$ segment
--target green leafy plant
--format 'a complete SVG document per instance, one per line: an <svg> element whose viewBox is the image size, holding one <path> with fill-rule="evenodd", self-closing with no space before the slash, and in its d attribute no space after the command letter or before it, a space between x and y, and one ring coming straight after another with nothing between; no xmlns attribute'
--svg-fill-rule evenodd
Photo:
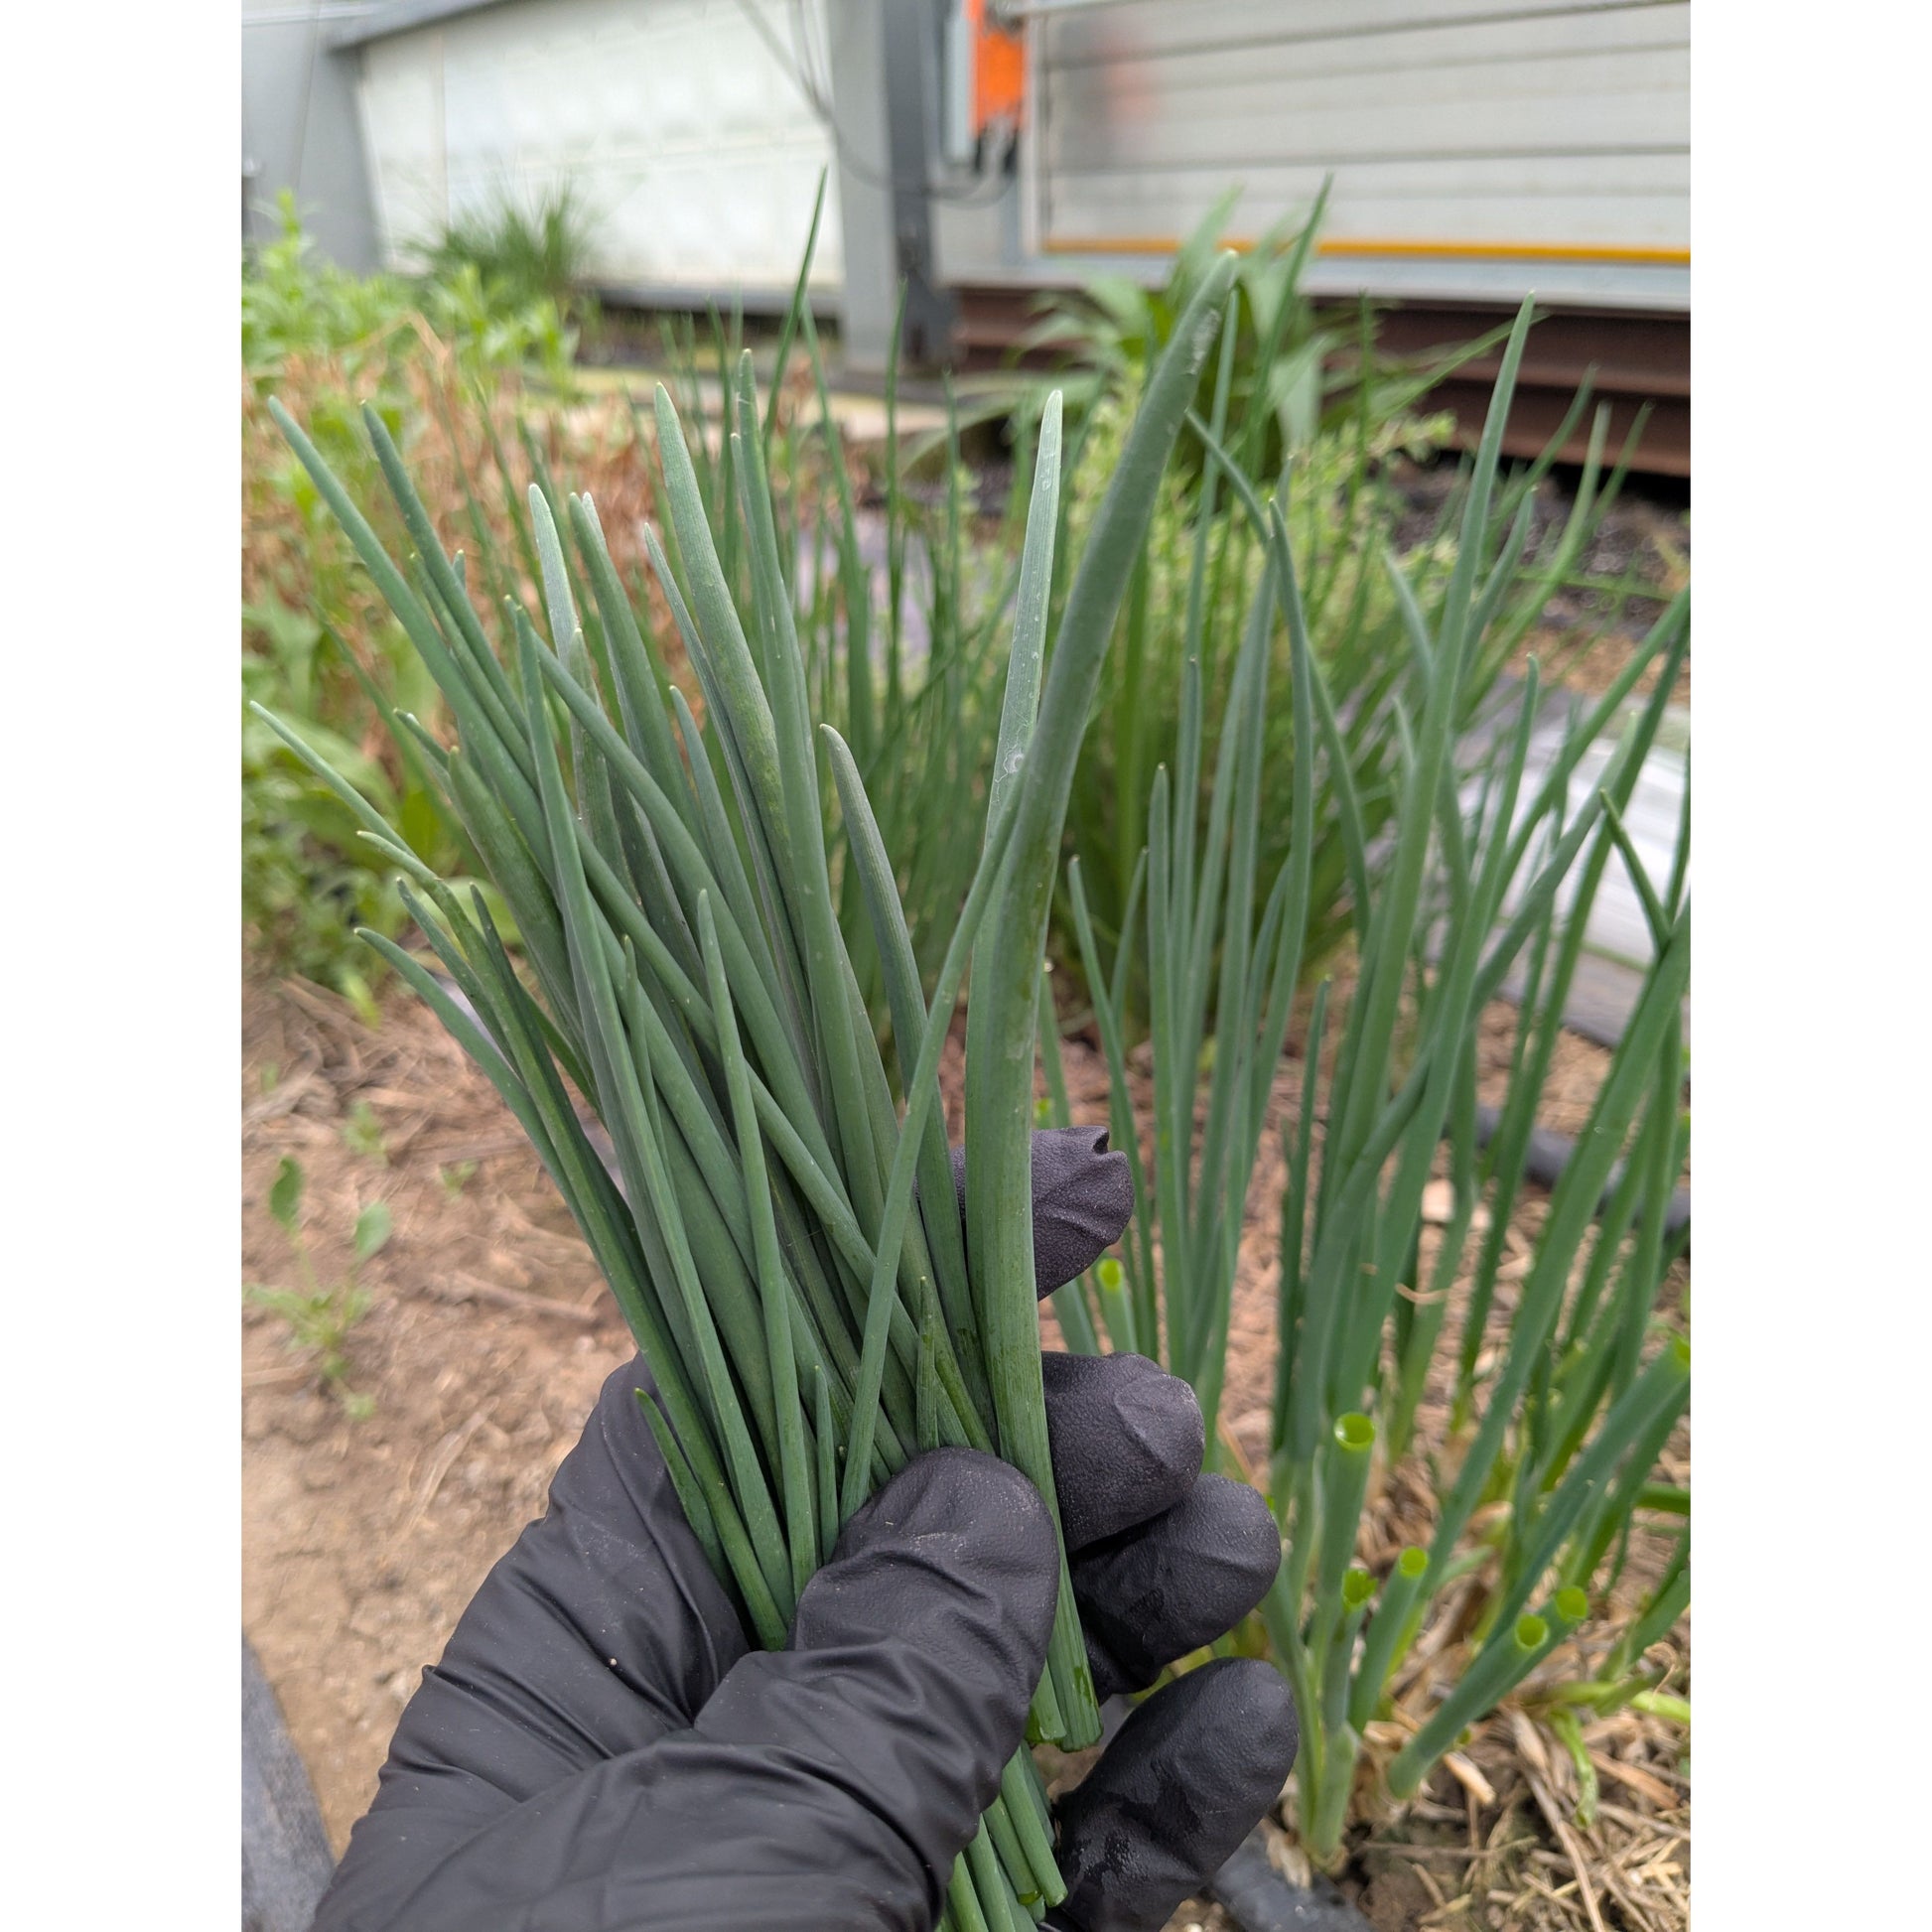
<svg viewBox="0 0 1932 1932"><path fill-rule="evenodd" d="M384 1202L374 1202L359 1211L352 1232L353 1268L341 1282L325 1288L319 1280L301 1224L306 1174L294 1157L283 1157L269 1191L269 1211L289 1240L303 1284L298 1288L250 1286L247 1297L287 1322L290 1349L314 1356L318 1375L352 1420L363 1420L373 1412L373 1398L348 1386L347 1337L371 1307L371 1296L357 1281L356 1271L385 1246L393 1233L392 1213Z"/></svg>
<svg viewBox="0 0 1932 1932"><path fill-rule="evenodd" d="M1128 939L1104 971L1078 862L1067 887L1113 1091L1114 1137L1134 1155L1142 1210L1118 1260L1059 1296L1069 1343L1153 1353L1195 1386L1212 1431L1225 1377L1238 1247L1272 1088L1313 929L1318 765L1332 788L1348 883L1355 974L1328 1053L1330 983L1318 986L1308 1022L1300 1118L1286 1131L1276 1377L1267 1481L1289 1550L1264 1619L1303 1716L1299 1827L1317 1861L1336 1859L1368 1726L1404 1693L1414 1731L1381 1769L1390 1793L1405 1798L1464 1727L1536 1673L1600 1610L1638 1513L1676 1507L1652 1489L1654 1463L1688 1399L1688 1349L1654 1311L1679 1245L1665 1230L1683 1155L1681 1005L1688 974L1687 829L1668 884L1647 880L1620 823L1688 644L1688 601L1676 602L1608 693L1575 718L1546 772L1525 779L1539 693L1535 670L1472 774L1456 765L1465 688L1505 613L1523 522L1492 538L1500 433L1529 325L1527 308L1513 330L1468 491L1454 567L1441 597L1388 561L1416 674L1392 734L1390 850L1373 862L1349 753L1311 641L1283 502L1262 502L1204 425L1200 436L1265 545L1266 568L1248 612L1204 814L1200 676L1190 661L1173 769L1155 772ZM1634 870L1655 955L1576 1155L1554 1190L1513 1314L1498 1338L1489 1321L1531 1128L1595 895L1613 856ZM1463 1295L1453 1385L1459 1429L1432 1472L1440 1507L1433 1537L1380 1576L1352 1565L1372 1477L1413 1450L1418 1408L1457 1290ZM1288 854L1270 880L1259 851L1272 630L1288 632L1295 786ZM1476 1145L1476 1018L1519 963L1528 976L1507 1095L1487 1148ZM1154 1089L1151 1173L1127 1096L1125 983L1134 944L1146 959ZM1611 1648L1613 1684L1688 1601L1688 1545ZM1569 779L1654 664L1658 691L1628 722L1592 798L1571 813ZM1423 1675L1404 1671L1426 1623L1452 1610L1472 1624L1452 1673L1439 1650ZM1423 1198L1446 1141L1453 1208L1432 1256L1423 1242ZM1322 1108L1315 1079L1326 1052L1331 1066Z"/></svg>
<svg viewBox="0 0 1932 1932"><path fill-rule="evenodd" d="M371 1016L372 999L361 956L348 951L345 940L356 923L399 931L403 913L391 887L365 863L354 841L355 825L337 800L318 788L278 739L246 707L250 702L273 703L303 720L309 733L365 791L398 817L405 792L381 761L326 722L330 714L340 719L342 699L323 696L329 640L317 620L274 602L244 614L242 756L242 915L252 951L265 961L334 987Z"/></svg>
<svg viewBox="0 0 1932 1932"><path fill-rule="evenodd" d="M503 226L501 258L470 251L457 236L431 254L425 275L413 278L383 273L362 277L317 255L291 191L278 198L279 234L244 254L241 300L241 344L244 369L252 383L273 385L304 357L345 358L351 371L393 385L401 362L420 347L425 332L449 345L475 376L507 364L536 364L555 377L567 377L573 339L563 315L572 277L573 213L544 214L522 238ZM481 243L486 230L464 228L462 237ZM564 264L563 280L556 282L554 264ZM519 243L533 247L534 253L518 254Z"/></svg>
<svg viewBox="0 0 1932 1932"><path fill-rule="evenodd" d="M470 1181L476 1174L479 1165L474 1159L440 1166L438 1170L439 1180L447 1196L452 1200L460 1198Z"/></svg>
<svg viewBox="0 0 1932 1932"><path fill-rule="evenodd" d="M588 207L576 186L568 183L528 203L506 194L456 217L425 253L424 269L431 283L456 286L473 273L481 292L493 308L512 314L526 312L548 302L565 321L589 320L596 309L584 286L588 273L594 226Z"/></svg>
<svg viewBox="0 0 1932 1932"><path fill-rule="evenodd" d="M870 467L871 506L834 427L823 357L804 294L817 223L776 347L766 422L778 546L813 702L847 740L878 811L923 984L929 988L974 867L1006 672L1002 641L1018 598L1037 401L1016 409L1013 483L997 514L978 514L960 445L965 418L949 397L944 429L913 438L899 430L897 347L888 357L884 437ZM1167 642L1185 626L1207 668L1209 716L1218 718L1235 631L1260 566L1259 551L1216 478L1199 483L1197 445L1183 438L1183 463L1161 482L1148 542L1127 565L1129 591L1117 648L1105 655L1065 833L1086 864L1095 924L1110 945L1119 931L1135 852L1144 838L1146 779L1171 746L1184 654ZM1303 493L1308 540L1338 540L1349 555L1320 574L1315 623L1352 733L1355 697L1379 698L1409 658L1387 592L1359 610L1358 585L1378 581L1370 534L1387 526L1374 473L1400 447L1427 447L1429 428L1391 410L1399 392L1361 385L1350 392L1367 416L1341 436L1325 431L1308 460L1319 473ZM1067 483L1058 503L1049 635L1057 626L1071 581L1066 561L1087 537L1122 458L1137 391L1212 253L1206 229L1170 286L1160 332L1138 345L1131 383L1110 376L1064 438ZM743 344L739 325L712 315L708 345L693 329L668 337L672 380L715 546L736 594L749 596L751 555L737 534L733 449L716 416ZM1264 260L1241 262L1218 357L1210 355L1192 397L1221 421L1238 413L1230 345L1252 336L1254 314L1285 315ZM839 878L841 922L868 1007L883 1033L890 1007L853 868ZM1288 751L1271 716L1265 838L1277 857L1286 831ZM1332 841L1317 874L1331 913L1341 880ZM1078 968L1064 903L1055 907L1055 953ZM1385 754L1383 738L1363 719L1360 757L1370 765ZM1268 437L1258 417L1240 446L1251 468ZM1371 768L1363 781L1374 834L1382 808ZM1280 266L1293 292L1300 256ZM885 558L878 585L867 554ZM1016 405L1011 383L993 406ZM1197 531L1210 545L1195 562Z"/></svg>
<svg viewBox="0 0 1932 1932"><path fill-rule="evenodd" d="M834 420L822 348L804 296L826 191L821 181L818 207L775 350L763 425L780 572L815 713L841 733L875 807L923 988L929 991L975 869L1000 718L1033 462L1031 441L1017 453L1013 486L995 531L976 515L959 447L960 415L949 403L947 428L921 454L899 432L897 328L885 387L886 429L871 511ZM750 599L756 560L740 528L738 462L728 423L743 326L713 313L706 345L689 329L670 338L671 381L708 529L734 597ZM866 1006L882 1035L892 1016L885 967L873 938L858 870L848 864L836 879L841 925ZM831 761L821 749L818 775L828 844L837 845ZM864 559L876 542L886 561L881 586ZM673 562L682 557L675 528L664 533Z"/></svg>
<svg viewBox="0 0 1932 1932"><path fill-rule="evenodd" d="M1300 289L1301 276L1320 223L1326 187L1298 233L1281 222L1246 255L1239 267L1228 327L1232 362L1227 381L1236 420L1257 425L1264 467L1273 475L1290 449L1306 449L1316 438L1331 398L1344 384L1325 365L1351 333L1331 320L1321 320ZM1177 252L1166 283L1154 289L1119 274L1091 275L1078 292L1041 298L1040 318L1016 346L1019 354L1057 350L1067 365L1055 378L1075 415L1114 396L1134 393L1172 337L1178 319L1219 251L1220 239L1240 191L1232 188L1218 200ZM1201 371L1194 405L1205 410L1218 375L1211 360ZM1197 478L1198 453L1186 460Z"/></svg>
<svg viewBox="0 0 1932 1932"><path fill-rule="evenodd" d="M316 257L286 198L281 235L246 258L242 290L243 400L242 872L245 944L256 965L329 983L371 1014L370 956L352 940L356 924L399 933L403 908L352 818L245 705L260 702L291 721L370 797L424 859L446 872L475 870L458 821L440 811L407 718L432 731L444 724L441 695L371 587L306 472L290 456L266 413L270 394L301 411L330 463L372 504L381 486L350 396L366 398L417 463L433 501L461 523L485 566L491 600L509 588L503 573L534 566L522 483L567 452L583 464L620 514L631 504L629 426L621 411L528 421L522 377L536 366L553 387L568 386L570 336L550 296L491 294L473 264L422 280L352 276ZM403 541L401 526L378 513L386 541Z"/></svg>
<svg viewBox="0 0 1932 1932"><path fill-rule="evenodd" d="M878 811L923 984L929 988L973 869L1005 674L1002 639L1018 595L1036 405L1016 410L1013 484L996 516L977 515L960 450L963 415L949 403L944 429L918 438L900 434L896 351L888 357L884 436L870 470L872 505L834 427L822 352L804 296L817 222L775 349L765 425L781 568L816 709L846 737ZM1149 536L1129 571L1116 646L1105 657L1066 818L1066 841L1081 858L1095 932L1111 953L1126 917L1155 765L1173 761L1187 666L1199 663L1203 759L1216 758L1242 623L1263 570L1265 545L1200 440L1188 435L1157 494ZM1397 456L1432 452L1448 427L1407 414L1422 379L1413 371L1381 371L1372 379L1336 379L1345 414L1329 416L1297 451L1294 539L1313 562L1302 586L1312 650L1323 665L1367 845L1374 846L1393 807L1398 705L1409 698L1412 650L1382 557L1402 510L1384 473ZM1241 259L1217 347L1198 374L1192 404L1226 445L1249 491L1271 489L1280 473L1268 412L1247 409L1255 355L1311 339L1300 277L1312 227ZM1049 635L1071 587L1066 560L1086 538L1121 459L1139 387L1210 258L1218 220L1197 231L1129 353L1110 359L1065 436L1067 482L1058 508ZM667 335L671 378L713 539L735 596L750 596L751 556L737 532L733 450L715 398L729 397L743 330L713 313L708 345L693 327ZM1615 497L1621 472L1605 475L1600 445L1585 469L1573 515L1511 560L1505 604L1457 700L1465 728ZM1335 794L1324 769L1317 779L1312 933L1304 971L1313 970L1346 935L1348 883ZM1280 867L1291 823L1294 744L1284 707L1265 717L1260 833L1265 871ZM839 876L840 919L868 1007L883 1034L890 1010L855 872ZM1442 595L1454 561L1456 495L1408 553L1427 605ZM1581 396L1546 458L1509 483L1492 507L1491 536L1509 528L1588 402ZM1078 977L1080 953L1065 897L1054 904L1054 955ZM1143 967L1136 961L1125 984L1130 1035L1147 1027ZM1273 676L1286 682L1287 658L1278 632ZM883 553L882 584L864 560Z"/></svg>
<svg viewBox="0 0 1932 1932"><path fill-rule="evenodd" d="M349 354L358 359L380 357L403 329L413 308L405 282L388 275L361 276L340 268L318 254L304 228L293 194L286 191L278 199L279 233L271 240L244 252L241 294L241 349L244 370L253 381L273 380L297 355Z"/></svg>
<svg viewBox="0 0 1932 1932"><path fill-rule="evenodd" d="M1276 477L1287 460L1308 453L1323 435L1348 438L1361 419L1382 425L1412 419L1419 400L1452 370L1496 345L1505 330L1411 362L1378 353L1373 310L1362 304L1354 315L1318 308L1302 285L1325 212L1329 185L1325 183L1299 228L1286 216L1241 253L1223 345L1225 372L1211 358L1199 375L1194 407L1204 415L1218 386L1225 394L1230 420L1243 426L1251 472ZM1152 289L1118 274L1089 277L1078 292L1043 298L1041 319L1018 345L1020 353L1058 349L1072 367L1058 376L1072 413L1139 390L1216 255L1240 191L1235 187L1219 198L1178 250L1164 285ZM1198 482L1200 451L1183 451L1180 474Z"/></svg>
<svg viewBox="0 0 1932 1932"><path fill-rule="evenodd" d="M1677 1019L1688 959L1687 846L1667 884L1639 878L1655 958L1580 1155L1549 1203L1509 1321L1496 1311L1503 1236L1590 905L1608 864L1636 865L1620 820L1664 703L1629 704L1647 668L1666 693L1688 646L1687 604L1673 605L1610 694L1574 718L1553 765L1531 780L1524 738L1540 697L1498 678L1604 498L1600 431L1576 513L1544 548L1531 543L1537 464L1505 477L1497 437L1530 321L1517 319L1488 432L1438 530L1398 559L1374 470L1374 424L1329 462L1319 445L1279 490L1235 430L1223 261L1164 352L1131 430L1043 409L999 530L976 549L951 428L940 488L920 501L890 433L882 490L888 602L877 609L856 481L832 432L810 314L795 300L761 403L735 326L712 320L720 420L706 428L696 343L648 415L669 518L648 536L649 586L621 571L589 495L563 496L541 468L516 523L522 579L480 542L473 570L448 548L379 409L362 426L409 557L400 565L317 446L277 412L321 502L341 522L449 721L407 736L494 897L429 862L372 792L291 725L255 714L352 819L481 1024L385 932L370 943L431 1004L519 1114L660 1376L654 1423L693 1524L767 1642L842 1516L909 1451L938 1441L996 1444L1047 1492L1029 1251L1001 1202L1024 1197L1033 1039L1044 1043L1048 1118L1067 1112L1041 947L1070 830L1061 916L1112 1074L1115 1140L1138 1161L1135 1230L1055 1307L1070 1346L1141 1348L1188 1377L1217 1418L1240 1234L1300 986L1338 948L1354 957L1352 992L1317 986L1303 1040L1304 1106L1287 1131L1279 1370L1264 1470L1291 1554L1258 1632L1295 1683L1305 1722L1299 1822L1317 1859L1333 1860L1362 1780L1403 1794L1501 1697L1532 1695L1550 1716L1672 1697L1642 1660L1688 1599L1688 1548L1620 1625L1606 1611L1634 1523L1682 1516L1689 1498L1652 1480L1659 1448L1682 1413L1687 1363L1657 1294L1682 1245L1666 1228L1685 1131ZM1429 1543L1369 1566L1360 1527L1390 1469L1421 1451L1414 1423L1429 1377L1449 1375L1455 1430L1428 1471L1444 1512ZM1049 1898L1032 1776L1022 1761L955 1882L954 1903ZM917 1200L949 1197L935 1070L968 963L969 1244ZM1505 1103L1486 1143L1476 1136L1474 1020L1514 967L1527 979ZM1041 1737L1091 1734L1076 1627L1062 1615L1035 1723ZM1101 807L1080 738L1097 709L1103 737L1136 744ZM1141 1149L1125 1068L1144 1026L1155 1079L1153 1147ZM1625 738L1581 809L1567 788L1591 744L1626 714ZM570 1087L594 1103L619 1154L621 1193L577 1126ZM1426 1235L1420 1195L1445 1166L1450 1222ZM1110 481L1076 518L1084 436ZM928 654L900 630L910 581L921 582ZM1166 459L1176 440L1195 457L1176 483Z"/></svg>

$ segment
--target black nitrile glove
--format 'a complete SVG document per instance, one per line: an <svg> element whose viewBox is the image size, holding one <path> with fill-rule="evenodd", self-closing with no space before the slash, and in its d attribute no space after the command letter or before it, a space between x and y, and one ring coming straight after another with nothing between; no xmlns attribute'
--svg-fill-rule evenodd
<svg viewBox="0 0 1932 1932"><path fill-rule="evenodd" d="M785 1651L757 1651L687 1525L633 1391L648 1382L640 1359L609 1379L581 1441L554 1477L548 1509L489 1574L400 1721L372 1809L358 1824L315 1920L316 1932L756 1932L769 1927L927 1932L951 1868L1021 1741L1051 1626L1058 1563L1045 1504L1022 1475L994 1457L948 1449L918 1456L857 1513L800 1598ZM1247 1486L1200 1473L1203 1426L1190 1390L1143 1358L1046 1356L1044 1380L1058 1498L1099 1695L1145 1688L1164 1666L1226 1630L1261 1599L1280 1559L1273 1517ZM1296 1714L1283 1679L1262 1661L1220 1661L1191 1672L1138 1709L1056 1816L1058 1858L1070 1895L1049 1923L1065 1932L1150 1932L1226 1860L1281 1788L1297 1749ZM1121 1232L1132 1204L1125 1161L1094 1128L1035 1137L1035 1248L1042 1294L1080 1273Z"/></svg>

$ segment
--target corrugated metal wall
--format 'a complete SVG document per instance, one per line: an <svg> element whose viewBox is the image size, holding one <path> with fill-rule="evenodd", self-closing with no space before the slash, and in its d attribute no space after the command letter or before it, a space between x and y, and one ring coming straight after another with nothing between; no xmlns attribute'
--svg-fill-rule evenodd
<svg viewBox="0 0 1932 1932"><path fill-rule="evenodd" d="M246 241L265 242L279 234L278 195L292 191L313 243L338 264L366 274L377 266L378 248L355 100L353 62L331 50L332 27L353 13L342 0L242 0L242 231Z"/></svg>
<svg viewBox="0 0 1932 1932"><path fill-rule="evenodd" d="M436 234L452 216L513 195L528 201L573 182L596 217L595 279L609 286L647 293L788 290L796 274L820 171L832 159L829 135L740 0L523 0L373 41L362 49L361 110L385 252L392 265L404 265L412 243ZM814 286L836 290L843 274L837 199L829 198L814 264ZM788 52L795 28L793 0L749 0L771 39ZM823 0L802 0L818 41Z"/></svg>
<svg viewBox="0 0 1932 1932"><path fill-rule="evenodd" d="M1127 253L1166 250L1192 229L1231 183L1243 188L1229 234L1252 238L1280 216L1305 210L1329 172L1335 177L1324 240L1328 256L1628 263L1682 268L1689 246L1689 4L1674 0L1104 0L1039 8L1031 21L1036 139L1034 215L1042 252Z"/></svg>

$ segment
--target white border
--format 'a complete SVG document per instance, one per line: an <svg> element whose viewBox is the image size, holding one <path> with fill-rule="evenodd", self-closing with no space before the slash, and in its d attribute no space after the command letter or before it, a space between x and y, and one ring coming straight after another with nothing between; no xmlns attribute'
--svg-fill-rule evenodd
<svg viewBox="0 0 1932 1932"><path fill-rule="evenodd" d="M9 590L4 821L7 839L4 1469L8 1630L6 1821L19 1857L8 1890L16 1916L74 1929L238 1922L238 954L235 855L240 35L225 9L98 5L27 10L8 32L15 100L0 132L8 202L4 523Z"/></svg>

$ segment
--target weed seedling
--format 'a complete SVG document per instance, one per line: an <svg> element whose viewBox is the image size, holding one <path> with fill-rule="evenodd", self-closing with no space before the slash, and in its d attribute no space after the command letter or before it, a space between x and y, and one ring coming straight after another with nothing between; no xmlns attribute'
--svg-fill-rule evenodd
<svg viewBox="0 0 1932 1932"><path fill-rule="evenodd" d="M448 1197L453 1200L461 1197L468 1183L476 1173L479 1165L474 1159L441 1166L438 1171L442 1185Z"/></svg>
<svg viewBox="0 0 1932 1932"><path fill-rule="evenodd" d="M352 1152L384 1166L388 1166L388 1150L378 1117L366 1101L357 1100L350 1108L342 1132L343 1143Z"/></svg>
<svg viewBox="0 0 1932 1932"><path fill-rule="evenodd" d="M269 1194L269 1210L290 1240L303 1283L298 1289L252 1286L245 1290L250 1300L283 1317L289 1328L288 1344L293 1350L313 1352L321 1378L352 1420L363 1420L374 1410L373 1398L347 1386L346 1338L371 1306L371 1296L357 1281L355 1271L385 1245L393 1232L390 1209L379 1201L360 1210L353 1231L354 1264L346 1278L327 1290L320 1283L299 1222L306 1175L294 1157L284 1157Z"/></svg>

